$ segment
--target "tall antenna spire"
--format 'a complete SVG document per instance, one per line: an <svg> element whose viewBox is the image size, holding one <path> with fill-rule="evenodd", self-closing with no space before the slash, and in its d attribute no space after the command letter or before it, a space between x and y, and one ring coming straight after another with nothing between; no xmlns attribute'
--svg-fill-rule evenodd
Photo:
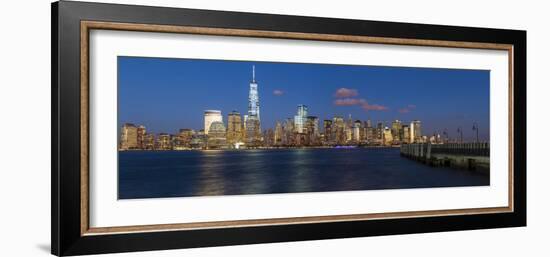
<svg viewBox="0 0 550 257"><path fill-rule="evenodd" d="M253 80L251 81L255 82L255 65L253 65L253 70L252 74L253 76Z"/></svg>

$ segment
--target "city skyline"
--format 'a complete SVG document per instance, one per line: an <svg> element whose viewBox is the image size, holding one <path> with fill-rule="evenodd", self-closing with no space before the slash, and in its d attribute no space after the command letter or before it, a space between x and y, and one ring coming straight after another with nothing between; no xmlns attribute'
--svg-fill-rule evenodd
<svg viewBox="0 0 550 257"><path fill-rule="evenodd" d="M176 133L180 128L203 129L200 124L204 122L203 115L204 110L220 110L225 124L230 113L236 111L244 115L250 112L250 99L249 85L257 84L262 110L261 130L274 129L277 121L281 122L296 115L297 105L308 105L310 116L317 116L320 122L338 116L347 119L350 114L354 120L370 120L375 124L381 120L385 126L391 126L391 122L396 119L404 121L423 120L423 135L430 135L435 132L442 134L445 127L449 137L456 137L458 127L462 127L463 140L474 139L475 135L472 129L473 122L477 122L480 140L489 140L489 71L418 68L384 67L314 64L273 63L129 57L119 57L119 127L128 122L146 125L149 133ZM435 87L446 83L453 91L445 86ZM256 76L251 73L254 65ZM460 102L460 94L465 96ZM460 83L461 87L451 86Z"/></svg>

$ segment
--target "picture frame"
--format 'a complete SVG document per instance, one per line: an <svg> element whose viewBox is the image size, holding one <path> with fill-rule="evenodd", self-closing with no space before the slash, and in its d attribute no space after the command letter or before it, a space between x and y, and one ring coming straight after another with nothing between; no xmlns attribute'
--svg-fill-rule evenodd
<svg viewBox="0 0 550 257"><path fill-rule="evenodd" d="M52 253L59 256L247 244L417 233L510 227L526 226L526 31L355 20L171 8L61 1L52 4L52 181L51 237ZM253 39L285 39L318 42L349 42L367 44L410 46L423 46L468 49L496 49L508 52L508 155L509 168L508 173L508 206L494 207L337 215L195 222L104 227L90 227L90 130L94 128L90 121L90 59L89 38L91 30L126 31L152 33L239 37Z"/></svg>

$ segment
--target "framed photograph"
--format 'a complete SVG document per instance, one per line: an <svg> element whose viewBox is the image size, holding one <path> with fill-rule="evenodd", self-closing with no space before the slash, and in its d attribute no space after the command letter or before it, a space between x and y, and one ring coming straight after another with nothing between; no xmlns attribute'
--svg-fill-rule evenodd
<svg viewBox="0 0 550 257"><path fill-rule="evenodd" d="M61 1L52 5L52 254L74 255L337 238L526 226L526 31L322 18Z"/></svg>

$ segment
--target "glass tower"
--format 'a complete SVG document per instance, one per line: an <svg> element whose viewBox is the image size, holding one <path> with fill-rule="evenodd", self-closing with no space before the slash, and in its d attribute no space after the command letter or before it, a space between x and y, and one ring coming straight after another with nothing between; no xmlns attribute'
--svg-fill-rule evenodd
<svg viewBox="0 0 550 257"><path fill-rule="evenodd" d="M253 66L252 73L252 80L250 83L249 97L248 110L248 115L245 115L245 121L246 137L247 145L251 147L255 147L259 145L262 139L261 133L260 118L260 109L259 102L258 85L255 79L255 66Z"/></svg>
<svg viewBox="0 0 550 257"><path fill-rule="evenodd" d="M306 105L298 105L297 114L294 119L296 132L300 133L304 133L304 131L306 120L308 113L308 109Z"/></svg>
<svg viewBox="0 0 550 257"><path fill-rule="evenodd" d="M255 66L253 66L252 75L252 80L250 83L249 97L248 110L248 116L249 118L255 116L259 121L260 119L260 109L259 102L258 85L255 80Z"/></svg>

